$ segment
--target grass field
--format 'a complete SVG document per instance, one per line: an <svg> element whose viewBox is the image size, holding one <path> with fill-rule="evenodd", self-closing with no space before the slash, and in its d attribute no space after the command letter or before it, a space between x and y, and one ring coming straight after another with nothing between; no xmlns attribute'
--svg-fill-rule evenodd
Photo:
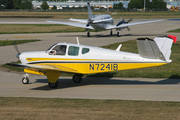
<svg viewBox="0 0 180 120"><path fill-rule="evenodd" d="M176 120L180 119L180 113L179 115L180 107L180 103L178 102L161 102L153 101L155 102L143 101L135 101L113 100L101 100L79 99L61 99L55 98L57 99L39 98L6 98L0 97L0 119L5 120L3 119L20 120L27 120L25 119L32 120L37 119L37 120L41 119L46 120L54 120L58 119L67 120L104 120L102 119L111 120L166 120Z"/></svg>
<svg viewBox="0 0 180 120"><path fill-rule="evenodd" d="M11 45L21 44L31 42L41 41L39 40L0 40L0 46L4 46Z"/></svg>
<svg viewBox="0 0 180 120"><path fill-rule="evenodd" d="M178 29L167 31L170 33L180 33L180 28Z"/></svg>
<svg viewBox="0 0 180 120"><path fill-rule="evenodd" d="M88 16L87 12L0 12L0 18L45 18L49 19L53 18L62 19L67 19L72 18L87 19L88 17ZM107 11L101 12L95 12L94 10L93 14L95 15L104 14L109 14L115 19L119 19L123 16L124 18L143 19L147 19L164 18L180 18L180 12L167 11L165 12L105 12Z"/></svg>
<svg viewBox="0 0 180 120"><path fill-rule="evenodd" d="M69 26L57 24L34 24L36 25L30 24L32 25L26 24L20 24L22 25L16 24L0 24L0 34L13 34L28 33L58 33L73 32L85 32L85 29L81 28L80 28Z"/></svg>

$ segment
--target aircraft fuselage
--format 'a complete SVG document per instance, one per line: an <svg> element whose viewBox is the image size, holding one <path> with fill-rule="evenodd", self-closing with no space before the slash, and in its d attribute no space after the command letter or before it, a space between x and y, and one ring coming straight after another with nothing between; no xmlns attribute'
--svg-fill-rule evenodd
<svg viewBox="0 0 180 120"><path fill-rule="evenodd" d="M95 29L106 29L109 25L113 25L114 22L112 17L110 15L105 14L97 16L96 16L90 20L93 22L88 23ZM97 21L95 23L92 21Z"/></svg>

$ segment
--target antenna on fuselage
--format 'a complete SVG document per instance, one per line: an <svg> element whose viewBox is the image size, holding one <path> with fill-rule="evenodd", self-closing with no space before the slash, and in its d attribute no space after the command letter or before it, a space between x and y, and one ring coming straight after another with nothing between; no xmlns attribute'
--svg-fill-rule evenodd
<svg viewBox="0 0 180 120"><path fill-rule="evenodd" d="M79 44L79 40L77 36L76 38L78 46Z"/></svg>

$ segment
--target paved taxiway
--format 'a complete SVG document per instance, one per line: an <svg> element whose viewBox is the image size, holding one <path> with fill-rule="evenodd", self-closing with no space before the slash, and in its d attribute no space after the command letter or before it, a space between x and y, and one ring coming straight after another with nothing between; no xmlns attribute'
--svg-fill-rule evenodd
<svg viewBox="0 0 180 120"><path fill-rule="evenodd" d="M47 80L45 76L30 75L30 81L31 83L27 85L22 85L21 80L24 74L18 73L6 72L0 71L0 96L9 97L36 97L59 98L78 98L101 99L113 99L136 100L144 100L167 101L180 101L180 88L179 79L156 79L134 78L83 78L82 83L78 84L73 83L70 77L59 77L59 87L56 89L50 89L47 84ZM110 36L108 31L99 32L95 33L91 33L91 37L87 38L85 32L79 33L63 33L23 34L10 34L0 35L0 40L13 39L41 39L42 41L37 42L18 45L19 50L20 52L29 51L38 51L45 50L53 44L59 42L67 42L76 43L75 37L79 37L80 43L81 44L97 46L106 45L113 43L124 41L131 40L141 37L148 37L153 39L156 35L157 36L167 35L166 31L175 29L179 28L179 21L172 21L164 20L163 22L151 23L142 25L130 26L131 31L129 32L126 30L121 31L121 37L116 37L116 32L114 29L114 35ZM18 53L14 50L14 46L5 46L0 48L1 53L0 56L0 64L2 64L13 61L17 61L16 54ZM145 21L144 19L139 20L137 19L132 22ZM176 35L180 39L180 34L173 33L172 35ZM34 22L37 22L36 18ZM0 19L2 21L4 19Z"/></svg>
<svg viewBox="0 0 180 120"><path fill-rule="evenodd" d="M30 76L30 84L26 85L21 84L21 80L24 74L16 73L0 72L0 96L7 97L32 97L55 98L72 98L95 99L112 99L133 100L137 100L160 101L180 101L180 83L179 85L180 80L176 79L158 79L136 78L92 78L94 77L83 78L82 82L78 84L73 83L72 78L70 77L60 77L59 80L59 85L57 89L53 89L49 88L48 83L47 85L48 82L45 76L31 75Z"/></svg>

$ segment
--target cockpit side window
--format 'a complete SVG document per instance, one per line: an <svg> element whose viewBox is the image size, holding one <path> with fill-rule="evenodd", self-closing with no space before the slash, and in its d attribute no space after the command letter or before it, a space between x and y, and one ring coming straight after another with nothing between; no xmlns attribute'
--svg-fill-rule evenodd
<svg viewBox="0 0 180 120"><path fill-rule="evenodd" d="M66 50L67 46L65 45L59 45L55 46L52 50L55 50L56 51L56 55L65 55L66 54Z"/></svg>
<svg viewBox="0 0 180 120"><path fill-rule="evenodd" d="M79 52L79 47L75 46L69 46L68 53L68 55L73 56L78 56Z"/></svg>
<svg viewBox="0 0 180 120"><path fill-rule="evenodd" d="M91 50L88 48L83 48L82 50L82 54L85 54L89 52Z"/></svg>

